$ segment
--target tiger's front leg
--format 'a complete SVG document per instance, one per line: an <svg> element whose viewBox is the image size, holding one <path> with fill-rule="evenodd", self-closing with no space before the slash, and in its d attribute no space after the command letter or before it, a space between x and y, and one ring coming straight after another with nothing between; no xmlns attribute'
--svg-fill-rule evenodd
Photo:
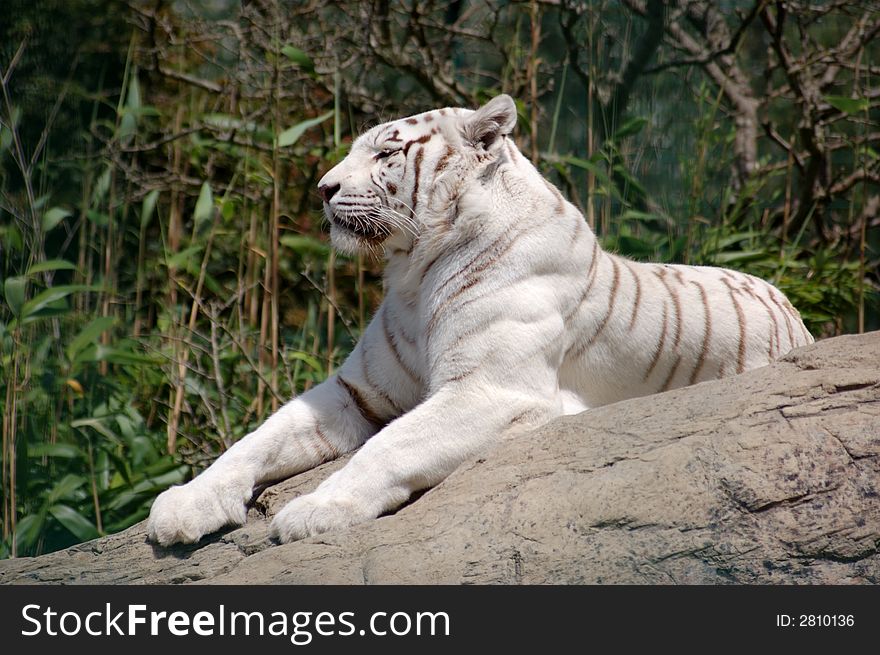
<svg viewBox="0 0 880 655"><path fill-rule="evenodd" d="M309 469L358 447L380 427L365 419L352 401L350 393L337 377L333 377L283 406L256 430L235 444L204 472L187 484L170 488L157 497L152 506L147 526L148 538L161 545L196 542L203 536L226 526L244 524L248 505L256 485L281 479Z"/></svg>
<svg viewBox="0 0 880 655"><path fill-rule="evenodd" d="M552 399L528 398L521 394L482 387L472 394L466 389L453 385L434 395L418 407L392 423L366 443L344 467L327 478L314 492L292 500L275 516L270 529L271 534L283 543L365 522L400 506L415 492L437 485L462 463L499 438L511 427L523 428L540 425L561 413L561 404ZM487 391L495 392L491 401L487 403Z"/></svg>
<svg viewBox="0 0 880 655"><path fill-rule="evenodd" d="M512 431L536 427L563 413L565 404L558 390L556 370L551 363L559 358L562 317L536 302L520 310L522 321L499 321L482 327L480 347L472 342L466 343L481 365L460 373L456 369L456 349L447 343L465 343L452 333L437 347L452 364L448 367L440 366L437 375L445 375L446 381L422 403L392 422L366 443L343 468L329 476L313 493L292 500L275 517L271 526L271 534L282 541L287 542L368 521L400 506L415 492L437 485L465 461ZM534 346L525 353L521 347L530 338ZM539 333L544 335L538 344L533 336Z"/></svg>

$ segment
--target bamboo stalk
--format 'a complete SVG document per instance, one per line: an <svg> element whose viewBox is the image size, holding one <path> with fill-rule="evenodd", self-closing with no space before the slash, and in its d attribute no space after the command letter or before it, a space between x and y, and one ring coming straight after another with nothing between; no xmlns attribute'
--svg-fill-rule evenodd
<svg viewBox="0 0 880 655"><path fill-rule="evenodd" d="M593 43L595 24L594 14L591 7L590 12L590 25L588 33L588 51L590 76L587 85L587 157L590 161L595 151L594 138L594 87L593 76L594 72ZM596 182L595 173L591 170L587 170L587 221L591 229L595 232L596 228L595 205L595 192Z"/></svg>
<svg viewBox="0 0 880 655"><path fill-rule="evenodd" d="M248 236L247 271L246 278L248 286L246 293L246 303L249 325L253 328L258 327L260 302L259 275L257 243L257 209L252 209L250 215L250 222Z"/></svg>
<svg viewBox="0 0 880 655"><path fill-rule="evenodd" d="M258 383L256 404L257 410L257 418L262 419L264 415L264 396L266 389L266 383L262 374L266 361L266 345L268 337L268 331L270 316L270 298L271 294L270 283L271 279L269 262L267 260L263 273L263 286L262 301L258 347L258 362L260 366L261 375Z"/></svg>
<svg viewBox="0 0 880 655"><path fill-rule="evenodd" d="M540 43L541 29L539 9L537 1L532 0L530 10L530 34L531 38L529 60L527 70L529 85L531 112L530 117L530 134L531 160L533 164L537 164L539 158L538 135L538 112L539 114L537 87L537 72L540 61L538 57L538 50Z"/></svg>
<svg viewBox="0 0 880 655"><path fill-rule="evenodd" d="M181 354L178 359L178 376L173 407L167 430L167 450L170 455L176 452L176 444L179 421L182 410L188 362L191 350L187 348L180 348ZM193 296L187 328L189 334L194 334L208 264L217 226L219 213L215 210L214 222L208 238L201 264L199 275Z"/></svg>
<svg viewBox="0 0 880 655"><path fill-rule="evenodd" d="M88 438L88 458L91 487L93 503L95 511L96 522L96 526L99 534L104 534L102 516L98 493L94 465L94 459L91 438Z"/></svg>
<svg viewBox="0 0 880 655"><path fill-rule="evenodd" d="M277 139L282 130L281 111L281 41L279 30L280 17L276 7L274 38L275 50L273 60L273 94L274 133L276 137L273 142L272 159L272 197L269 248L270 288L269 286L270 309L271 369L270 373L271 389L271 407L273 412L279 408L278 399L279 331L279 293L280 289L279 262L280 218L281 154Z"/></svg>
<svg viewBox="0 0 880 655"><path fill-rule="evenodd" d="M270 241L269 248L270 255L269 268L271 273L269 294L270 302L271 370L270 376L272 393L271 400L272 412L276 411L280 407L277 399L278 389L279 327L279 295L280 285L279 262L280 222L280 179L281 173L279 152L277 146L273 153L273 195L271 211Z"/></svg>
<svg viewBox="0 0 880 655"><path fill-rule="evenodd" d="M785 249L791 214L791 208L792 188L794 160L793 151L789 150L786 168L786 177L785 194L783 212L783 220L781 229L780 248L780 260L784 258L785 254Z"/></svg>
<svg viewBox="0 0 880 655"><path fill-rule="evenodd" d="M328 283L327 331L327 377L333 374L333 353L335 341L336 296L336 283L335 278L336 256L335 250L331 249L329 254L327 263L328 271L327 275Z"/></svg>

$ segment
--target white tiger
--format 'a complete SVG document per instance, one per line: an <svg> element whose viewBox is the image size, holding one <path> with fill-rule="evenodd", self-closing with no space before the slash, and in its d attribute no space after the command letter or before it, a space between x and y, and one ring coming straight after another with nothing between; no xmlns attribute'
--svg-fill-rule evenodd
<svg viewBox="0 0 880 655"><path fill-rule="evenodd" d="M190 483L164 491L152 506L147 533L157 543L191 542L226 525L242 524L255 485L284 478L361 447L345 467L331 475L312 493L294 499L273 518L270 532L283 543L365 521L401 506L414 492L438 484L465 460L509 432L533 428L563 414L741 372L765 364L812 339L796 311L776 288L754 277L719 268L636 263L603 251L580 213L521 154L510 137L517 117L512 98L502 94L478 110L440 109L377 126L356 140L349 155L321 179L319 186L335 246L345 251L385 250L384 300L357 346L337 374L284 406Z"/></svg>

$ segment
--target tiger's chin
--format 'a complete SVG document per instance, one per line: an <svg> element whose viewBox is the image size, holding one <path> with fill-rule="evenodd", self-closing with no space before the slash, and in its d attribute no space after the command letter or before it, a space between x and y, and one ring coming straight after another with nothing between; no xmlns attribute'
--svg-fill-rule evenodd
<svg viewBox="0 0 880 655"><path fill-rule="evenodd" d="M387 233L371 232L364 230L356 230L332 218L330 220L331 226L330 235L333 246L339 251L349 255L364 254L373 254L381 250L384 243L391 235Z"/></svg>
<svg viewBox="0 0 880 655"><path fill-rule="evenodd" d="M331 227L330 231L331 241L334 247L339 251L349 255L363 254L378 256L389 248L393 251L398 250L406 250L411 240L401 231L371 220L363 214L349 215L337 212L333 213L327 211L327 217Z"/></svg>

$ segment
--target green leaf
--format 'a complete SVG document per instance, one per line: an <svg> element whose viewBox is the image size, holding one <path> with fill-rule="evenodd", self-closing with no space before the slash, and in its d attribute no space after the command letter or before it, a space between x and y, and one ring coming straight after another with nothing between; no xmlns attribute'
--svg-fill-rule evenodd
<svg viewBox="0 0 880 655"><path fill-rule="evenodd" d="M46 503L51 505L63 498L70 497L71 494L82 486L86 481L85 477L68 474L56 483L49 494Z"/></svg>
<svg viewBox="0 0 880 655"><path fill-rule="evenodd" d="M17 522L15 533L15 540L16 546L19 551L24 551L30 548L36 541L41 533L45 517L42 512L37 514L29 514Z"/></svg>
<svg viewBox="0 0 880 655"><path fill-rule="evenodd" d="M828 95L830 96L824 96L824 100L840 111L849 114L855 114L866 111L870 105L870 100L867 98L852 98L844 96Z"/></svg>
<svg viewBox="0 0 880 655"><path fill-rule="evenodd" d="M42 228L43 232L48 232L58 225L63 219L72 215L70 210L58 207L54 207L44 212L42 219Z"/></svg>
<svg viewBox="0 0 880 655"><path fill-rule="evenodd" d="M166 266L169 268L182 268L194 255L202 250L203 246L201 245L193 245L179 252L166 260Z"/></svg>
<svg viewBox="0 0 880 655"><path fill-rule="evenodd" d="M626 137L634 135L640 132L648 122L647 118L636 117L628 120L613 134L612 141L618 141Z"/></svg>
<svg viewBox="0 0 880 655"><path fill-rule="evenodd" d="M11 131L3 124L0 128L0 153L4 152L12 146L13 140L13 136Z"/></svg>
<svg viewBox="0 0 880 655"><path fill-rule="evenodd" d="M108 214L95 210L89 209L86 213L87 218L98 226L103 227L108 225L110 221L110 217Z"/></svg>
<svg viewBox="0 0 880 655"><path fill-rule="evenodd" d="M97 317L83 328L80 332L68 345L66 351L69 360L73 361L77 354L87 346L95 342L101 334L112 327L116 322L115 317Z"/></svg>
<svg viewBox="0 0 880 655"><path fill-rule="evenodd" d="M142 230L148 225L154 213L159 195L159 190L155 189L147 194L143 201L141 211L140 226Z"/></svg>
<svg viewBox="0 0 880 655"><path fill-rule="evenodd" d="M62 443L45 443L41 444L36 444L28 446L27 453L28 457L36 458L45 456L50 457L56 457L72 459L76 458L83 457L84 453L76 446L72 444Z"/></svg>
<svg viewBox="0 0 880 655"><path fill-rule="evenodd" d="M93 207L98 206L107 194L110 188L112 168L109 164L98 178L93 188L91 201Z"/></svg>
<svg viewBox="0 0 880 655"><path fill-rule="evenodd" d="M713 243L713 249L719 251L724 251L736 244L744 241L749 242L762 238L766 240L767 237L762 235L759 231L751 230L727 235L719 239ZM710 238L709 242L712 242Z"/></svg>
<svg viewBox="0 0 880 655"><path fill-rule="evenodd" d="M610 181L604 169L595 162L588 160L572 156L564 156L561 160L565 163L592 172L601 180L606 181Z"/></svg>
<svg viewBox="0 0 880 655"><path fill-rule="evenodd" d="M647 191L629 170L622 165L618 164L613 167L613 169L638 196L643 197L647 197Z"/></svg>
<svg viewBox="0 0 880 655"><path fill-rule="evenodd" d="M22 319L32 316L48 305L66 297L73 293L88 291L97 291L101 288L93 285L60 285L46 289L30 300L24 303L21 308L21 313Z"/></svg>
<svg viewBox="0 0 880 655"><path fill-rule="evenodd" d="M334 115L334 111L329 111L321 116L301 122L294 126L283 131L278 137L276 143L276 147L288 147L296 143L305 131L325 121Z"/></svg>
<svg viewBox="0 0 880 655"><path fill-rule="evenodd" d="M126 102L126 106L131 109L136 110L140 109L141 105L141 96L139 84L137 67L133 71L130 79L128 92Z"/></svg>
<svg viewBox="0 0 880 655"><path fill-rule="evenodd" d="M40 272L51 270L76 270L76 266L71 262L61 259L54 259L41 262L30 267L27 272L27 275L30 276Z"/></svg>
<svg viewBox="0 0 880 655"><path fill-rule="evenodd" d="M154 494L167 488L171 485L180 483L184 481L188 472L188 467L175 464L173 468L169 471L148 478L137 483L129 490L125 490L108 503L107 509L116 510L123 507L144 494ZM161 462L163 468L167 468L168 464L174 464L172 460Z"/></svg>
<svg viewBox="0 0 880 655"><path fill-rule="evenodd" d="M736 262L741 263L760 260L768 257L768 252L765 250L744 250L740 251L722 252L715 254L712 258L716 264L728 264Z"/></svg>
<svg viewBox="0 0 880 655"><path fill-rule="evenodd" d="M295 252L301 255L307 255L319 258L324 258L330 253L330 247L326 244L312 237L304 235L285 235L278 240L281 244L290 248Z"/></svg>
<svg viewBox="0 0 880 655"><path fill-rule="evenodd" d="M70 423L71 427L78 428L91 428L103 436L115 443L121 443L118 437L104 425L102 419L93 417L91 418L77 419Z"/></svg>
<svg viewBox="0 0 880 655"><path fill-rule="evenodd" d="M201 187L199 196L195 208L193 216L197 231L204 222L209 220L213 217L214 207L212 191L209 181L205 181Z"/></svg>
<svg viewBox="0 0 880 655"><path fill-rule="evenodd" d="M323 369L323 363L313 356L308 353L300 351L289 351L287 354L287 360L296 360L301 361L307 365L313 370L320 371Z"/></svg>
<svg viewBox="0 0 880 655"><path fill-rule="evenodd" d="M139 365L143 364L156 365L160 363L160 359L130 351L98 344L88 346L74 358L74 363L94 362L103 361L116 364L125 365Z"/></svg>
<svg viewBox="0 0 880 655"><path fill-rule="evenodd" d="M27 280L26 275L7 278L4 284L4 296L11 311L15 316L19 316L25 299Z"/></svg>
<svg viewBox="0 0 880 655"><path fill-rule="evenodd" d="M0 237L2 237L3 242L0 246L4 245L11 251L21 251L24 245L21 233L14 224L9 224L7 225L0 226Z"/></svg>
<svg viewBox="0 0 880 655"><path fill-rule="evenodd" d="M49 507L49 513L69 531L81 541L87 541L98 537L99 533L96 527L87 519L81 514L74 509L66 505L58 504Z"/></svg>
<svg viewBox="0 0 880 655"><path fill-rule="evenodd" d="M286 45L280 51L293 62L297 64L301 69L309 73L314 73L315 71L314 64L310 57L303 51L290 45Z"/></svg>

